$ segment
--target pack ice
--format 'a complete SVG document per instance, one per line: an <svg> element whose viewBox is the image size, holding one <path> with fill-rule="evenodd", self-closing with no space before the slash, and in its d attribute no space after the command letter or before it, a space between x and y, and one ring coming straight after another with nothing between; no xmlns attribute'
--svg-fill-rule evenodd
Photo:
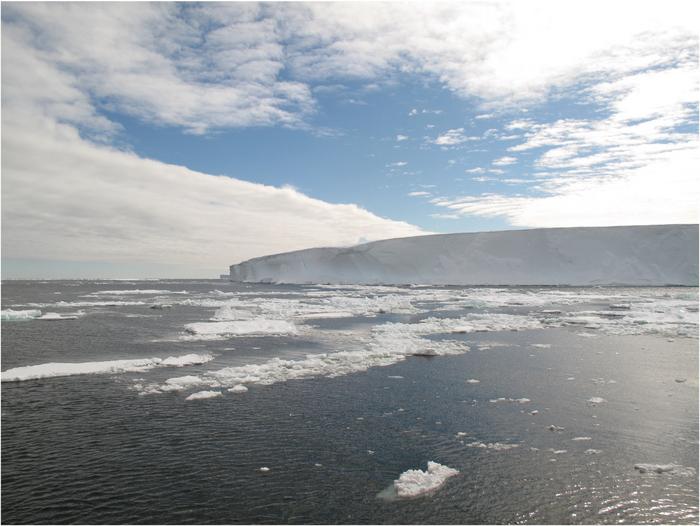
<svg viewBox="0 0 700 526"><path fill-rule="evenodd" d="M365 284L385 284L524 285L643 285L652 286L675 285L698 286L698 225L654 225L641 226L560 228L457 234L444 234L383 240L347 248L316 248L260 257L230 266L230 280L249 282Z"/></svg>

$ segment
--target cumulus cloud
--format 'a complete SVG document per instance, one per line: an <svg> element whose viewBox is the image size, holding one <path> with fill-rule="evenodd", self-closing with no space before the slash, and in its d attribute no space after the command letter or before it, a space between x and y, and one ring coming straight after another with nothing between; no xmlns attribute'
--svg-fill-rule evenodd
<svg viewBox="0 0 700 526"><path fill-rule="evenodd" d="M458 128L454 129L450 129L440 135L431 142L434 144L440 146L455 146L470 141L474 141L479 139L479 137L469 136L465 135L464 128Z"/></svg>
<svg viewBox="0 0 700 526"><path fill-rule="evenodd" d="M503 156L493 161L492 164L496 166L504 166L511 165L517 162L517 158L510 156Z"/></svg>
<svg viewBox="0 0 700 526"><path fill-rule="evenodd" d="M399 134L397 134L396 137L396 141L399 142L404 141L409 139L409 137L405 135Z"/></svg>
<svg viewBox="0 0 700 526"><path fill-rule="evenodd" d="M413 197L423 197L432 195L428 192L424 191L414 191L409 193L406 195Z"/></svg>

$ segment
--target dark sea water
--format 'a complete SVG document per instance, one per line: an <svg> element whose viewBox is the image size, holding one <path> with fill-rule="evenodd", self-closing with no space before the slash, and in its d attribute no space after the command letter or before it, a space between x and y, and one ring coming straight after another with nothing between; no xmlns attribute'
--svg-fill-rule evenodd
<svg viewBox="0 0 700 526"><path fill-rule="evenodd" d="M217 281L94 281L4 282L2 288L2 523L222 524L239 523L580 523L698 523L698 290L693 288L560 288L354 287L249 285ZM415 498L382 498L400 475L410 469L424 469L430 460L460 471L438 488ZM38 319L48 313L78 317L60 320ZM187 400L190 395L203 392L213 397ZM86 363L99 370L84 375ZM174 356L173 366L158 360ZM247 392L228 391L243 384Z"/></svg>

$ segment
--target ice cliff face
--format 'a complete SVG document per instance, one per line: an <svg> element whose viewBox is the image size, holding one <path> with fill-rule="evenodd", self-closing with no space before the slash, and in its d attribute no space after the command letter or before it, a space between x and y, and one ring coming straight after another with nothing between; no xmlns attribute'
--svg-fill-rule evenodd
<svg viewBox="0 0 700 526"><path fill-rule="evenodd" d="M378 241L347 248L315 248L255 258L230 267L230 280L253 282L369 284L542 285L698 285L698 225L659 225L647 226L563 228L459 234L431 235Z"/></svg>

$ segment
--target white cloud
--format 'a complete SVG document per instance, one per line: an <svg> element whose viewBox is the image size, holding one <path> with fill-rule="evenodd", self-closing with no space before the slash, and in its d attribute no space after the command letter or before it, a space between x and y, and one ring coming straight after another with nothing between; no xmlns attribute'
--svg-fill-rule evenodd
<svg viewBox="0 0 700 526"><path fill-rule="evenodd" d="M61 62L46 56L60 51L49 48L49 52L38 48L25 27L3 24L2 199L2 258L83 262L92 261L129 265L137 262L165 268L177 264L181 276L208 276L225 270L229 264L255 256L322 245L349 245L365 240L420 234L420 229L406 223L381 218L353 204L333 204L310 198L289 187L279 188L196 172L186 168L146 159L94 141L109 140L116 130L113 123L101 117L89 93L84 92L82 74L66 70ZM75 10L94 10L95 4L75 6ZM118 15L110 11L109 20Z"/></svg>
<svg viewBox="0 0 700 526"><path fill-rule="evenodd" d="M514 164L517 162L517 158L510 156L504 156L502 157L497 159L492 162L493 165L498 166L505 166Z"/></svg>
<svg viewBox="0 0 700 526"><path fill-rule="evenodd" d="M432 143L440 146L455 146L470 141L478 140L480 137L468 136L464 134L464 128L458 128L454 129L450 129L433 140Z"/></svg>
<svg viewBox="0 0 700 526"><path fill-rule="evenodd" d="M480 174L485 173L485 169L481 167L474 167L476 168L467 169L466 168L465 173L473 173Z"/></svg>
<svg viewBox="0 0 700 526"><path fill-rule="evenodd" d="M390 168L395 168L402 167L408 165L408 162L404 161L398 161L387 164L386 166Z"/></svg>
<svg viewBox="0 0 700 526"><path fill-rule="evenodd" d="M352 204L337 205L310 198L291 188L277 188L224 177L216 177L91 144L79 138L72 129L62 125L53 130L35 125L3 130L2 191L3 257L123 262L134 261L164 264L177 263L189 268L190 275L206 275L206 269L225 269L229 264L260 255L322 245L351 245L360 241L419 234L421 230L409 224L381 218Z"/></svg>
<svg viewBox="0 0 700 526"><path fill-rule="evenodd" d="M432 195L428 192L424 191L415 191L407 194L408 196L415 197L421 197L428 196Z"/></svg>
<svg viewBox="0 0 700 526"><path fill-rule="evenodd" d="M397 134L396 137L396 141L399 142L404 141L409 139L409 137L405 135L399 134Z"/></svg>

